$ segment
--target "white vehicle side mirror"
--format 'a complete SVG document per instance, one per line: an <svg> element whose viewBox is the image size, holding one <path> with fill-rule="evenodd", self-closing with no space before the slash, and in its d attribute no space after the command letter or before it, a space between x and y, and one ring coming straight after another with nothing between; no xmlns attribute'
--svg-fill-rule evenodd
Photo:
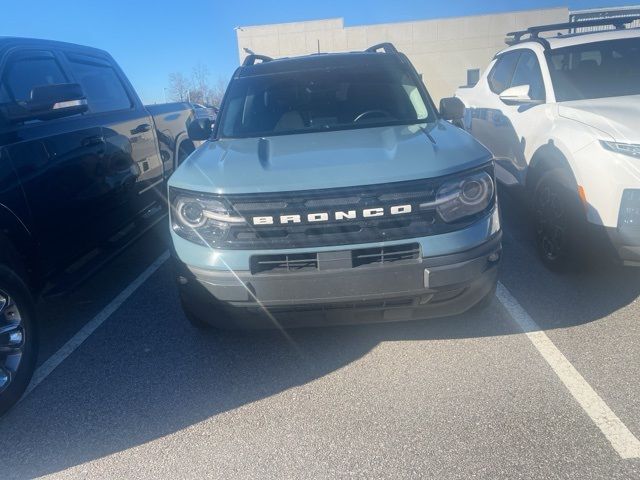
<svg viewBox="0 0 640 480"><path fill-rule="evenodd" d="M499 97L505 104L510 105L531 105L543 103L539 100L532 100L529 95L530 89L530 85L520 85L518 86L512 87L505 90L501 93Z"/></svg>

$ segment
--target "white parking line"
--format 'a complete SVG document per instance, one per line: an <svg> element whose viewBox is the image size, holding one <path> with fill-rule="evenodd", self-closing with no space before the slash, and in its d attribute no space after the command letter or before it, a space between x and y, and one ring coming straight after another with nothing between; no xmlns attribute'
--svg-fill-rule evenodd
<svg viewBox="0 0 640 480"><path fill-rule="evenodd" d="M607 405L531 317L505 287L499 282L496 296L503 306L522 329L534 346L554 371L575 399L605 436L620 457L625 459L640 458L640 442Z"/></svg>
<svg viewBox="0 0 640 480"><path fill-rule="evenodd" d="M44 380L100 326L111 315L169 258L169 252L165 251L143 272L119 294L91 320L86 324L69 340L55 353L49 358L35 371L31 381L21 399L23 399Z"/></svg>

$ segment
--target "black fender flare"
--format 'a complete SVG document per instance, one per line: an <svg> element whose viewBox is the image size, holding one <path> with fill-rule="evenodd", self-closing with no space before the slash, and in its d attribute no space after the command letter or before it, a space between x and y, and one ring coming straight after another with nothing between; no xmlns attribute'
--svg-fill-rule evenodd
<svg viewBox="0 0 640 480"><path fill-rule="evenodd" d="M188 136L187 132L182 132L176 137L175 146L174 159L175 167L173 168L177 168L178 164L178 159L180 147L184 142L188 142L192 145L195 151L195 146L192 141Z"/></svg>
<svg viewBox="0 0 640 480"><path fill-rule="evenodd" d="M551 142L549 142L538 149L534 154L527 170L525 178L525 187L528 197L531 198L539 181L545 173L551 170L558 170L563 173L559 177L565 187L577 193L577 188L578 184L570 164L562 152Z"/></svg>

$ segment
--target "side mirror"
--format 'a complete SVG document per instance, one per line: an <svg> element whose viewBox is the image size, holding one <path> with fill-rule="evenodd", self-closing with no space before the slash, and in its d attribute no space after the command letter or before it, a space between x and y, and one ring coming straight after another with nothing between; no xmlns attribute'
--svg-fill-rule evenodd
<svg viewBox="0 0 640 480"><path fill-rule="evenodd" d="M532 100L529 95L530 89L530 85L521 85L513 87L507 89L502 92L499 97L501 101L508 105L533 105L543 103L538 100Z"/></svg>
<svg viewBox="0 0 640 480"><path fill-rule="evenodd" d="M212 130L213 122L208 118L196 118L192 117L190 122L188 123L187 128L188 137L193 141L201 141L208 140L212 134Z"/></svg>
<svg viewBox="0 0 640 480"><path fill-rule="evenodd" d="M87 110L87 100L82 88L79 84L52 84L34 87L31 92L30 99L25 102L12 103L5 106L5 115L9 121L18 122L38 119L45 120L73 115L82 113Z"/></svg>
<svg viewBox="0 0 640 480"><path fill-rule="evenodd" d="M463 102L459 98L455 97L450 97L441 99L440 104L440 112L444 120L454 121L458 120L462 120L464 118L465 106Z"/></svg>

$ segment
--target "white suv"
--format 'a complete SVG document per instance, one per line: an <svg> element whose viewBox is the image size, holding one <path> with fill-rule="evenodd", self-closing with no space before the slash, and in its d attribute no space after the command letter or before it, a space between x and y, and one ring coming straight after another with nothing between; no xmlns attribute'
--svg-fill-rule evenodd
<svg viewBox="0 0 640 480"><path fill-rule="evenodd" d="M537 242L544 262L552 269L564 268L585 243L584 238L593 238L594 230L607 239L615 248L615 255L626 264L640 265L640 29L625 29L624 24L637 19L581 22L583 27L607 24L615 26L615 30L567 34L549 38L539 38L539 33L575 27L575 23L537 27L510 34L509 47L497 54L475 87L459 89L455 94L465 105L464 127L493 152L496 160L496 175L502 185L522 187L530 200L536 223Z"/></svg>

